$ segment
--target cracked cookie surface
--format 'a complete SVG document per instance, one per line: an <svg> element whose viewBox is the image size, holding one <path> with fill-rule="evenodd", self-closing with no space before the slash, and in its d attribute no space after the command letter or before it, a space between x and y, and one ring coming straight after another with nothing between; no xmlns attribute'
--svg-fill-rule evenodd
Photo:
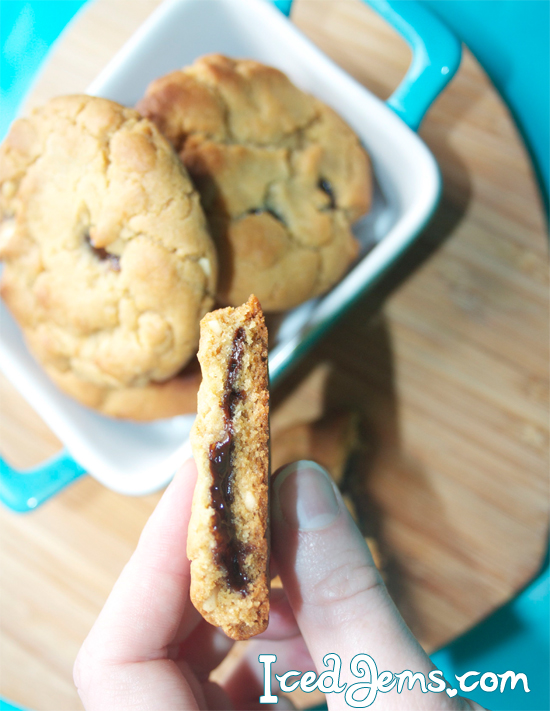
<svg viewBox="0 0 550 711"><path fill-rule="evenodd" d="M51 376L61 387L86 404L101 409L114 396L118 403L112 415L125 411L124 392L139 388L138 402L149 393L163 402L167 399L166 382L196 353L200 319L212 306L217 274L217 259L197 194L181 162L154 124L134 111L107 100L88 96L71 96L55 98L28 118L16 121L0 150L0 256L4 262L1 296L22 327L29 347Z"/></svg>
<svg viewBox="0 0 550 711"><path fill-rule="evenodd" d="M217 243L221 265L217 299L223 304L238 305L255 292L265 312L287 309L328 290L344 273L357 254L358 246L351 232L351 223L367 211L371 197L370 162L355 133L331 108L295 87L281 71L251 60L233 60L218 54L201 58L191 66L153 81L137 107L141 114L153 120L175 147L199 190L212 235Z"/></svg>

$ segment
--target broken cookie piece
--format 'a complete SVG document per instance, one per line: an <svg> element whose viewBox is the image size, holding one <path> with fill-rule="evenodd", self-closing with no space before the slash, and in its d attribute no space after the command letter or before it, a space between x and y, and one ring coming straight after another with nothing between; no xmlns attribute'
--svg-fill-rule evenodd
<svg viewBox="0 0 550 711"><path fill-rule="evenodd" d="M191 435L191 442L198 470L198 478L194 494L187 549L191 565L191 601L210 624L221 627L232 639L243 640L262 632L267 626L269 612L268 537L269 435L269 404L267 362L267 331L259 301L252 295L247 303L237 308L226 308L209 313L202 319L198 358L201 365L203 379L198 394L198 413Z"/></svg>

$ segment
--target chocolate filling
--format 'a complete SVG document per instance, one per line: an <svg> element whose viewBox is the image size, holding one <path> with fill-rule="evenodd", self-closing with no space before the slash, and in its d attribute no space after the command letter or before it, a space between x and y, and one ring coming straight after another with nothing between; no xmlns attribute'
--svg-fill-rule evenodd
<svg viewBox="0 0 550 711"><path fill-rule="evenodd" d="M319 181L318 186L329 198L330 201L329 206L330 209L336 209L336 202L334 192L331 183L326 178L321 178Z"/></svg>
<svg viewBox="0 0 550 711"><path fill-rule="evenodd" d="M216 554L218 564L225 570L228 585L234 590L244 594L249 580L244 570L244 565L247 549L237 538L234 519L231 508L234 497L234 473L233 466L234 444L234 427L233 419L236 406L245 399L247 393L238 389L236 384L241 369L246 335L243 326L235 331L231 354L229 360L222 406L224 418L224 434L221 440L210 446L209 453L210 468L213 479L211 490L212 503L215 513L214 533L217 545Z"/></svg>
<svg viewBox="0 0 550 711"><path fill-rule="evenodd" d="M101 261L108 261L109 267L115 271L120 271L120 260L119 256L110 253L105 249L101 247L95 247L92 242L89 234L87 233L85 236L85 241L87 242L95 256Z"/></svg>

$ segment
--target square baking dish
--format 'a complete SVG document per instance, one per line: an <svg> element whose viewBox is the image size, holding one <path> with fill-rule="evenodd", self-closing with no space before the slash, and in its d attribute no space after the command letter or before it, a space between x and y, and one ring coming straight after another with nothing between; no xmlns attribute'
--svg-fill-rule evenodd
<svg viewBox="0 0 550 711"><path fill-rule="evenodd" d="M361 256L349 273L325 296L302 305L285 316L269 358L271 384L275 386L292 365L353 302L372 287L382 275L400 257L432 216L440 195L440 175L434 158L415 132L427 108L457 70L460 59L460 43L436 18L414 1L373 0L369 3L403 35L413 49L413 60L404 81L386 104L339 68L295 28L281 11L265 0L167 0L158 7L91 85L88 92L132 107L142 96L150 80L194 61L198 56L213 52L255 59L283 70L296 85L332 106L353 127L371 156L375 181L372 211L353 228L361 246ZM188 438L194 416L185 416L146 424L116 421L89 410L59 391L29 354L20 330L4 305L0 304L0 367L67 448L51 460L27 472L17 472L4 461L0 461L0 500L17 511L32 509L85 471L109 488L128 495L142 495L166 486L176 469L191 453Z"/></svg>

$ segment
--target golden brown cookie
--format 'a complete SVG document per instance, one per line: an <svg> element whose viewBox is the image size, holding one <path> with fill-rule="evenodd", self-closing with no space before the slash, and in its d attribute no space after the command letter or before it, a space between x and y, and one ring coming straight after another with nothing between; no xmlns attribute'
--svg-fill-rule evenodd
<svg viewBox="0 0 550 711"><path fill-rule="evenodd" d="M191 601L207 621L222 628L232 639L246 639L263 631L267 627L269 613L268 536L269 445L267 351L267 332L259 301L253 295L242 307L221 309L206 315L201 322L199 357L203 376L198 397L198 414L191 435L191 442L199 474L194 494L187 549L191 564Z"/></svg>
<svg viewBox="0 0 550 711"><path fill-rule="evenodd" d="M137 108L145 116L153 120L176 148L196 185L219 252L221 268L218 297L221 303L237 305L255 292L266 312L287 309L328 290L344 273L359 250L349 225L369 209L371 193L370 162L355 133L331 108L295 87L282 72L251 60L234 60L217 54L201 58L191 66L153 81Z"/></svg>
<svg viewBox="0 0 550 711"><path fill-rule="evenodd" d="M199 320L212 305L217 275L217 259L196 191L173 149L154 125L136 112L108 100L86 96L70 96L54 99L27 118L16 121L0 150L0 255L5 263L1 287L2 297L21 325L30 348L56 382L69 393L92 407L109 410L105 404L116 390L114 411L128 410L123 391L150 388L161 404L160 415L173 414L173 406L165 407L167 388L160 385L180 370L197 350Z"/></svg>
<svg viewBox="0 0 550 711"><path fill-rule="evenodd" d="M144 422L175 417L181 415L197 413L197 394L200 383L200 371L188 366L180 373L164 382L151 382L143 386L123 387L101 387L78 378L72 371L60 372L54 369L46 369L52 380L65 392L83 404L109 417Z"/></svg>

